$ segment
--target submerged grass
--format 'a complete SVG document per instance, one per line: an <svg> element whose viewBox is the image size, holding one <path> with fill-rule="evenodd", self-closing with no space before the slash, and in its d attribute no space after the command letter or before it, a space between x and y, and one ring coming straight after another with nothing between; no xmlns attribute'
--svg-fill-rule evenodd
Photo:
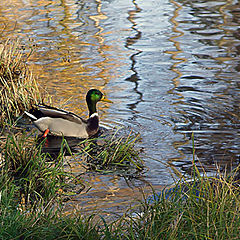
<svg viewBox="0 0 240 240"><path fill-rule="evenodd" d="M43 101L43 96L33 76L26 63L34 48L31 48L29 52L25 53L23 48L18 40L8 40L0 46L0 123L2 127L5 122L12 125L18 116L22 114L24 110L28 110L33 104L37 104Z"/></svg>

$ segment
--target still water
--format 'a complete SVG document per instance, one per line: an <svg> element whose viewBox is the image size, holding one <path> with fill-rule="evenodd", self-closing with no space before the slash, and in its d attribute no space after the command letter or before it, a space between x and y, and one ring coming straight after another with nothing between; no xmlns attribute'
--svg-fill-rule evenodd
<svg viewBox="0 0 240 240"><path fill-rule="evenodd" d="M54 97L54 103L81 115L87 115L85 100L85 94L89 88L95 87L103 91L115 104L99 104L99 112L103 123L108 126L123 126L140 133L142 139L138 146L144 149L144 160L148 169L144 176L144 180L156 186L171 184L173 180L171 172L174 168L185 174L189 173L192 159L192 144L191 135L194 134L196 156L209 174L216 170L216 165L223 169L227 166L229 170L238 164L240 153L240 104L239 100L240 86L240 3L236 0L209 1L189 0L55 0L1 0L0 13L1 39L20 38L24 44L34 46L35 51L29 63L37 79ZM92 192L75 197L75 201L82 206L101 208L111 208L111 204L120 205L128 202L134 196L138 195L137 191L130 193L124 179L117 176L103 176L93 173L88 175L89 181L93 186Z"/></svg>

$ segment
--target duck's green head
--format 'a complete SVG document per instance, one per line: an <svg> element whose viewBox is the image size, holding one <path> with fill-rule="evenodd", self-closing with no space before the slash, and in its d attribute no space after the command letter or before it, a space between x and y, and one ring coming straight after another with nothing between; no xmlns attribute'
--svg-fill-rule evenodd
<svg viewBox="0 0 240 240"><path fill-rule="evenodd" d="M96 89L90 89L87 94L86 97L87 104L89 109L89 116L90 116L94 113L96 112L96 106L97 102L101 101L108 102L112 103L113 102L106 98L105 98L102 92Z"/></svg>

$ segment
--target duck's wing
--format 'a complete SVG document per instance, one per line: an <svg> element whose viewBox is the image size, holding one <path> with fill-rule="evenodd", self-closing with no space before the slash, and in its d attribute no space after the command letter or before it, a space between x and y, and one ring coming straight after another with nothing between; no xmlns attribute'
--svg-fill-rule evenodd
<svg viewBox="0 0 240 240"><path fill-rule="evenodd" d="M83 119L79 116L71 112L53 107L47 106L38 105L38 110L41 112L42 116L42 117L59 118L66 119L66 120L80 124L87 123L87 121Z"/></svg>

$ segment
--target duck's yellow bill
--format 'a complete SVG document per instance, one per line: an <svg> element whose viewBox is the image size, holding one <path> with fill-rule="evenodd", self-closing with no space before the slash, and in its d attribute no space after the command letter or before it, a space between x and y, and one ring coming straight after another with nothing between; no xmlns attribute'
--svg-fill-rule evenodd
<svg viewBox="0 0 240 240"><path fill-rule="evenodd" d="M103 96L102 95L101 101L105 102L114 103L112 101Z"/></svg>

